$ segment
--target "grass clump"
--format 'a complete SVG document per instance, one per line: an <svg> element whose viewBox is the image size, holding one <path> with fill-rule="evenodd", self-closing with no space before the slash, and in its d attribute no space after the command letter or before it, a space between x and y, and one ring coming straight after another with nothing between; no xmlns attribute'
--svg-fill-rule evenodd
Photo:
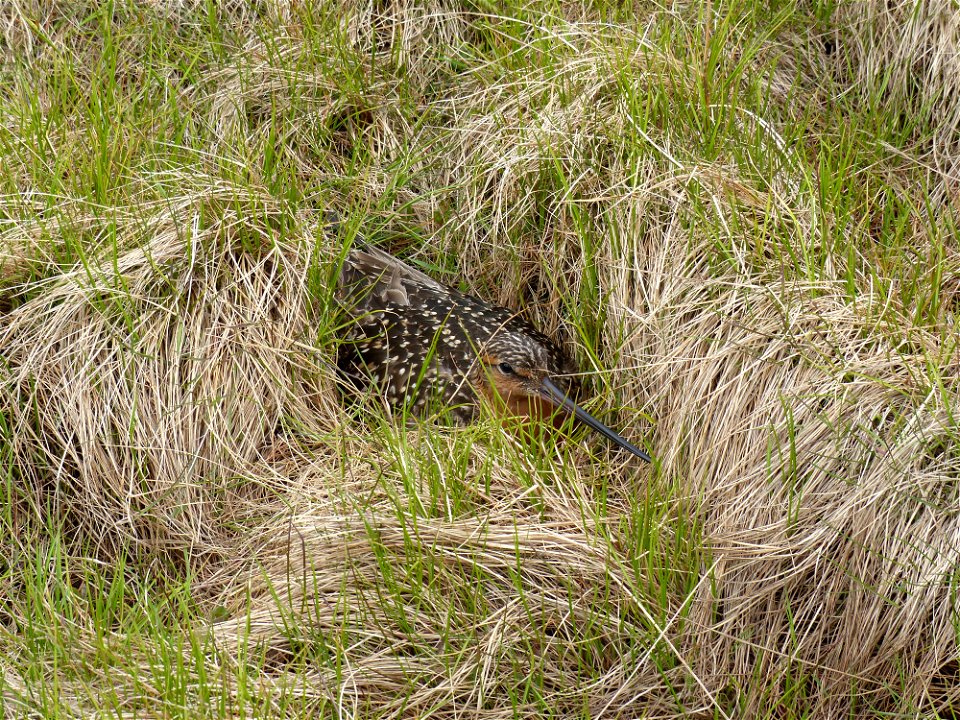
<svg viewBox="0 0 960 720"><path fill-rule="evenodd" d="M686 717L954 717L960 700L958 665L957 277L955 45L956 9L949 4L705 3L626 9L612 2L462 3L14 3L0 12L0 455L4 560L0 567L0 701L8 716ZM342 405L334 367L340 318L331 299L337 263L355 234L374 239L438 279L516 309L560 341L590 375L592 407L653 450L657 463L643 467L590 439L516 435L490 416L465 429L399 421L373 403L359 411Z"/></svg>

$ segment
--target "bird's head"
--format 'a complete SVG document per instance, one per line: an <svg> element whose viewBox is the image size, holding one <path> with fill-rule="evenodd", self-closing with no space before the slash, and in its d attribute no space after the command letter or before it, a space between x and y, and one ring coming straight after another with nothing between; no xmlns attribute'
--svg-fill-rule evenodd
<svg viewBox="0 0 960 720"><path fill-rule="evenodd" d="M480 390L489 402L515 416L550 419L559 426L569 414L618 445L650 463L651 457L581 408L576 402L581 387L575 376L576 368L554 344L537 333L500 332L490 339L480 353Z"/></svg>

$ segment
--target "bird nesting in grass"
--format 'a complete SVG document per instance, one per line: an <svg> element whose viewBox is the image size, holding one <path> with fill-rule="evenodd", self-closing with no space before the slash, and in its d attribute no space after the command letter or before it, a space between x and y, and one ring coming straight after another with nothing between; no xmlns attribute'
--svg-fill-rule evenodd
<svg viewBox="0 0 960 720"><path fill-rule="evenodd" d="M486 402L503 414L548 420L559 425L568 414L649 463L651 457L581 408L574 399L579 392L575 366L551 340L507 308L496 306L443 285L392 256L368 245L352 249L345 258L339 275L338 300L348 315L347 340L340 350L339 367L349 378L383 396L393 406L407 405L414 414L422 414L431 402L440 401L458 422L470 422L477 416L479 403Z"/></svg>

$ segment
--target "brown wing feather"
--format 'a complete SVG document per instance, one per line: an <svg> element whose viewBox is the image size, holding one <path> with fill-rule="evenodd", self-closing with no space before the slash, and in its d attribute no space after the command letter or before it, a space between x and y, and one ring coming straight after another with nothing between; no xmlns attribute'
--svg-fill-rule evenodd
<svg viewBox="0 0 960 720"><path fill-rule="evenodd" d="M371 312L391 307L418 307L417 298L425 291L432 295L449 295L448 288L396 258L376 248L369 246L361 246L351 250L345 259L340 274L337 298L343 308L352 316L356 318Z"/></svg>
<svg viewBox="0 0 960 720"><path fill-rule="evenodd" d="M466 377L471 349L456 321L458 307L465 297L390 255L373 247L363 246L350 251L344 261L340 274L337 301L354 320L338 359L339 367L361 387L370 381L375 384L388 402L395 404L406 398L414 400L414 409L421 409L431 395L439 394L451 405L461 407L453 412L459 419L466 420L473 415L475 398Z"/></svg>

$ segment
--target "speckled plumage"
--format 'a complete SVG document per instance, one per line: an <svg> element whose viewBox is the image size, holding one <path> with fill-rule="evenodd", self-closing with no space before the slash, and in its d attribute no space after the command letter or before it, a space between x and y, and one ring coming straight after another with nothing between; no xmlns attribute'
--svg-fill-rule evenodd
<svg viewBox="0 0 960 720"><path fill-rule="evenodd" d="M344 262L340 276L339 299L353 320L340 361L341 369L361 381L372 380L389 403L396 405L409 398L415 413L421 411L432 396L444 402L456 420L467 422L476 416L478 396L489 384L490 369L483 357L520 367L539 366L558 377L568 391L577 389L571 374L576 370L557 345L510 309L486 303L440 283L395 258L370 246L351 250Z"/></svg>

